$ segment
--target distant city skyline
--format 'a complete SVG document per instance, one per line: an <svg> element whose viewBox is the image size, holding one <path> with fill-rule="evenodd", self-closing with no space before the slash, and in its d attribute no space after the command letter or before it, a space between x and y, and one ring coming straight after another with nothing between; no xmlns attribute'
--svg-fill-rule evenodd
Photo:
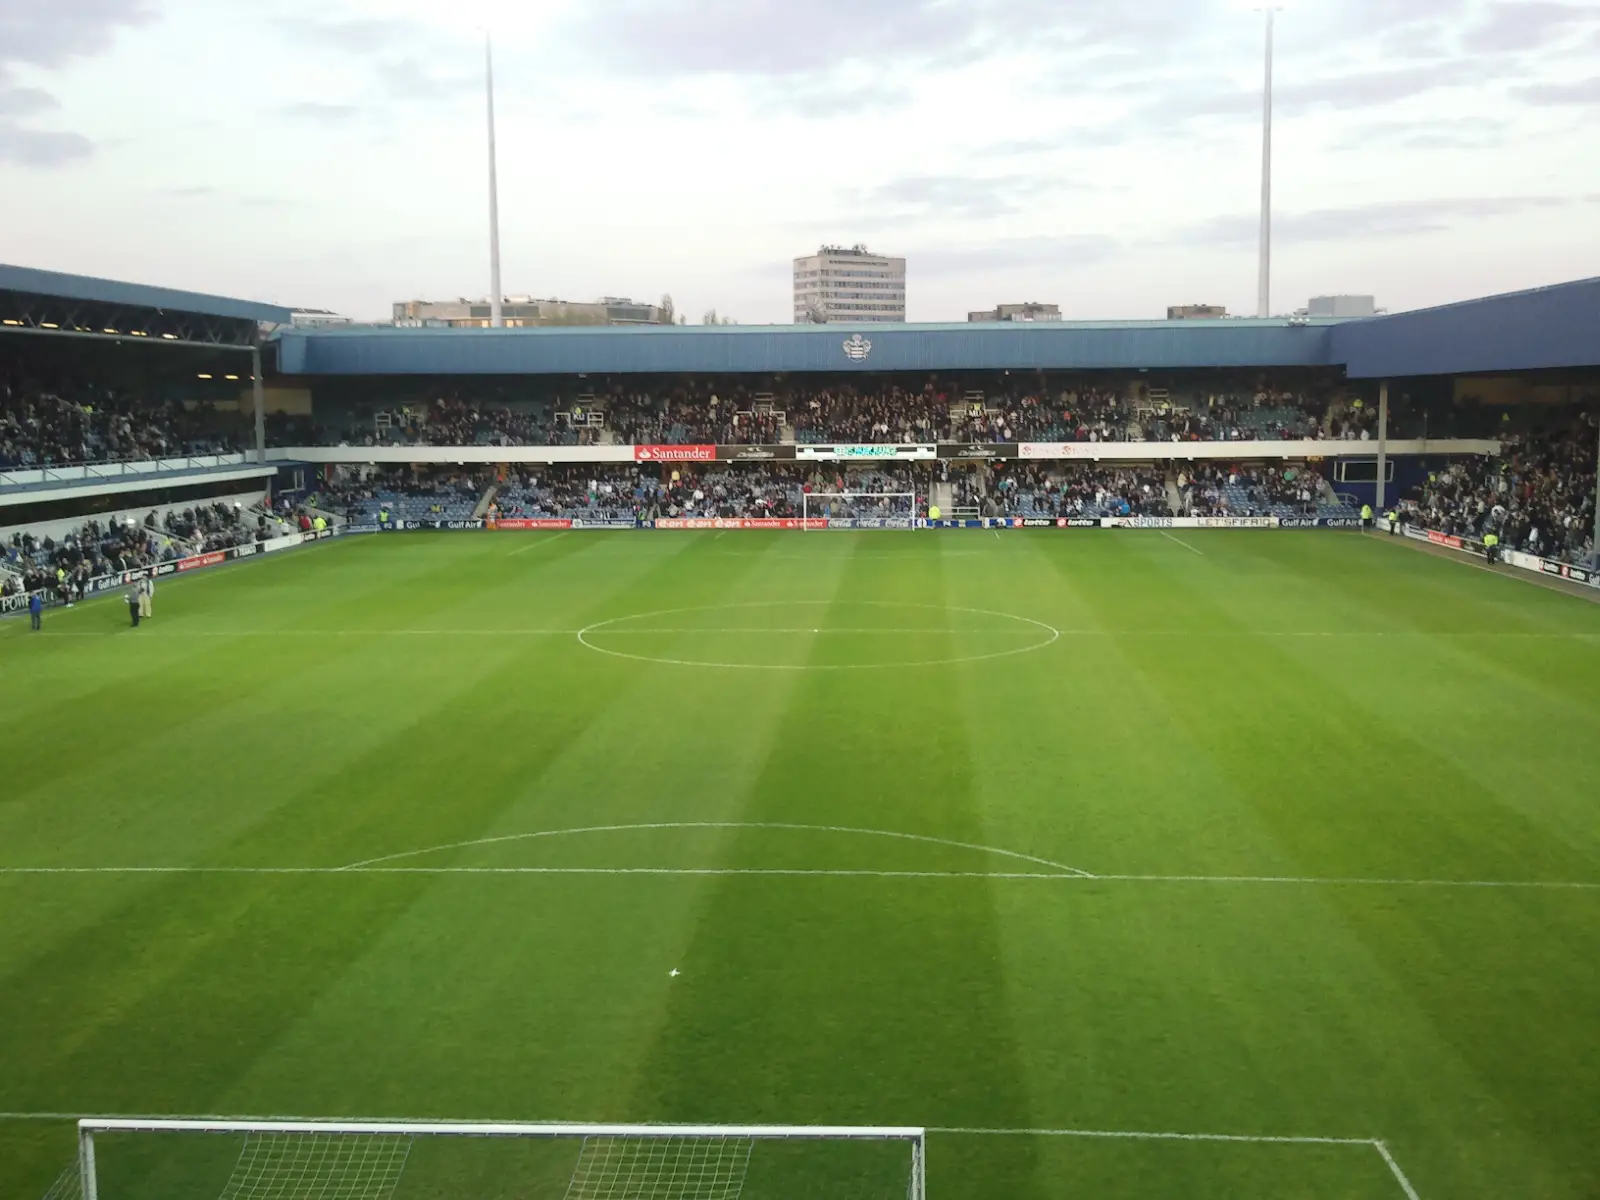
<svg viewBox="0 0 1600 1200"><path fill-rule="evenodd" d="M606 5L478 0L473 10L495 26L504 276L538 295L673 297L681 314L715 309L747 323L792 321L792 257L822 243L861 241L908 258L908 320L956 320L1001 296L1049 295L1067 318L1161 316L1175 297L1203 297L1236 313L1253 312L1261 50L1259 14L1232 0L1151 0L1129 7L1084 0L823 0L783 7L738 0L634 0L625 23ZM0 9L0 261L333 310L361 320L387 320L396 296L483 296L488 288L481 26L430 0L280 0L267 12L242 0L59 0ZM1312 296L1375 293L1394 311L1600 274L1600 157L1590 152L1600 107L1600 6L1546 0L1297 0L1278 20L1274 294L1283 313Z"/></svg>

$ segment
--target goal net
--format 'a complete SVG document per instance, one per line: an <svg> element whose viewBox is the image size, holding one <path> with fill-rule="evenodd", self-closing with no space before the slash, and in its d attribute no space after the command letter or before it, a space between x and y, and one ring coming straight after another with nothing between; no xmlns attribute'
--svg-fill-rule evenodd
<svg viewBox="0 0 1600 1200"><path fill-rule="evenodd" d="M77 1161L58 1178L44 1200L447 1200L795 1200L924 1200L924 1129L889 1127L594 1125L89 1119L79 1122Z"/></svg>
<svg viewBox="0 0 1600 1200"><path fill-rule="evenodd" d="M809 492L802 495L802 510L806 530L829 529L882 529L909 530L915 528L918 509L916 492L862 492L846 491L842 492Z"/></svg>

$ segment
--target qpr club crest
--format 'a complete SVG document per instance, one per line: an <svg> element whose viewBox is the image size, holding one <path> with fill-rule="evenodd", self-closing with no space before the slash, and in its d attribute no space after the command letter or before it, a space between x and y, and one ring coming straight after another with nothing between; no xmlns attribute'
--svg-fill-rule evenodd
<svg viewBox="0 0 1600 1200"><path fill-rule="evenodd" d="M842 343L845 356L852 361L863 361L869 356L872 346L871 341L864 337L861 333L857 332Z"/></svg>

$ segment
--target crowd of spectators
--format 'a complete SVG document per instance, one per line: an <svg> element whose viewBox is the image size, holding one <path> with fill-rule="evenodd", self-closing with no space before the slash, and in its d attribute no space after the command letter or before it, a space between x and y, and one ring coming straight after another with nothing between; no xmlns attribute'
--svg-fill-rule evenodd
<svg viewBox="0 0 1600 1200"><path fill-rule="evenodd" d="M373 518L382 508L403 519L461 519L475 512L500 518L626 520L671 517L744 517L878 514L885 506L859 500L854 507L825 499L840 493L915 493L919 516L934 502L944 505L946 516L1213 516L1328 515L1341 509L1316 469L1305 464L1259 465L1056 463L1013 460L979 463L945 460L848 466L806 462L523 465L496 479L491 471L388 469L358 483L328 483L311 503L358 520ZM898 516L905 503L896 498L890 506Z"/></svg>
<svg viewBox="0 0 1600 1200"><path fill-rule="evenodd" d="M300 515L327 513L364 523L376 523L387 510L392 519L464 519L472 515L491 478L491 469L433 468L404 466L381 470L342 470L320 484L317 492L306 499Z"/></svg>
<svg viewBox="0 0 1600 1200"><path fill-rule="evenodd" d="M1038 464L1011 465L997 475L986 502L979 507L983 516L1099 517L1104 516L1171 516L1164 472L1151 466L1118 467L1102 464L1077 464L1053 468Z"/></svg>
<svg viewBox="0 0 1600 1200"><path fill-rule="evenodd" d="M385 443L445 445L675 444L862 443L1069 441L1090 442L1353 438L1370 436L1375 422L1360 400L1332 398L1327 387L1290 388L1264 379L1249 387L1170 394L1137 381L1054 381L1036 376L999 374L962 380L930 379L920 384L874 378L773 383L769 391L740 380L685 377L582 392L555 390L514 395L501 390L472 400L453 395L357 405L317 430L322 441L362 446Z"/></svg>
<svg viewBox="0 0 1600 1200"><path fill-rule="evenodd" d="M881 469L840 471L800 464L749 464L699 467L685 464L664 474L656 467L616 466L549 466L518 473L499 484L494 498L497 516L613 520L697 517L747 518L860 515L913 515L904 500L829 499L843 492L862 493L916 492L921 512L932 476L932 464L898 464Z"/></svg>
<svg viewBox="0 0 1600 1200"><path fill-rule="evenodd" d="M155 403L137 402L126 394L107 388L87 388L68 391L32 385L16 378L0 377L0 468L25 468L101 461L136 460L237 451L238 443L214 409L191 409L175 402Z"/></svg>
<svg viewBox="0 0 1600 1200"><path fill-rule="evenodd" d="M1488 532L1498 535L1502 547L1570 563L1595 562L1594 540L1597 433L1594 416L1570 414L1543 430L1510 437L1504 457L1457 462L1433 474L1420 491L1403 502L1406 518L1430 529L1478 541Z"/></svg>
<svg viewBox="0 0 1600 1200"><path fill-rule="evenodd" d="M1279 466L1260 466L1199 464L1187 466L1178 473L1176 480L1182 515L1220 517L1236 516L1293 515L1315 516L1327 503L1327 485L1319 473L1305 464L1286 464Z"/></svg>
<svg viewBox="0 0 1600 1200"><path fill-rule="evenodd" d="M543 410L439 398L430 405L416 409L403 407L394 413L386 440L425 445L562 445L568 441ZM571 440L575 444L582 440L575 436Z"/></svg>
<svg viewBox="0 0 1600 1200"><path fill-rule="evenodd" d="M81 598L90 580L123 571L244 544L254 539L254 530L239 507L217 504L170 512L160 519L153 510L141 521L90 520L59 538L15 531L2 553L6 571L0 587L7 594L23 591L52 590L66 603Z"/></svg>
<svg viewBox="0 0 1600 1200"><path fill-rule="evenodd" d="M457 386L440 395L421 391L375 399L370 388L359 401L319 392L317 419L272 412L265 421L268 444L401 445L765 444L792 441L805 443L1230 441L1260 439L1368 439L1376 434L1376 408L1325 383L1284 384L1271 379L1155 390L1139 378L1086 383L1081 377L998 374L917 382L878 377L776 381L764 387L738 378L674 377L616 386L534 380L522 385ZM247 414L144 397L113 387L40 382L0 363L0 468L235 451L254 441ZM1398 425L1416 416L1398 396L1391 410L1391 434L1407 435Z"/></svg>

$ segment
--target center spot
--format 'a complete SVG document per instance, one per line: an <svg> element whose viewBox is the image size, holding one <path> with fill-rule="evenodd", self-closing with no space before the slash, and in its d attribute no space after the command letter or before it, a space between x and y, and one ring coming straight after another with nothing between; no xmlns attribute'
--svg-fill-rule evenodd
<svg viewBox="0 0 1600 1200"><path fill-rule="evenodd" d="M895 601L801 601L787 600L692 606L615 617L589 625L576 635L584 647L614 657L683 666L779 670L840 670L927 666L1001 658L1041 649L1060 638L1059 630L1043 622L999 611Z"/></svg>

